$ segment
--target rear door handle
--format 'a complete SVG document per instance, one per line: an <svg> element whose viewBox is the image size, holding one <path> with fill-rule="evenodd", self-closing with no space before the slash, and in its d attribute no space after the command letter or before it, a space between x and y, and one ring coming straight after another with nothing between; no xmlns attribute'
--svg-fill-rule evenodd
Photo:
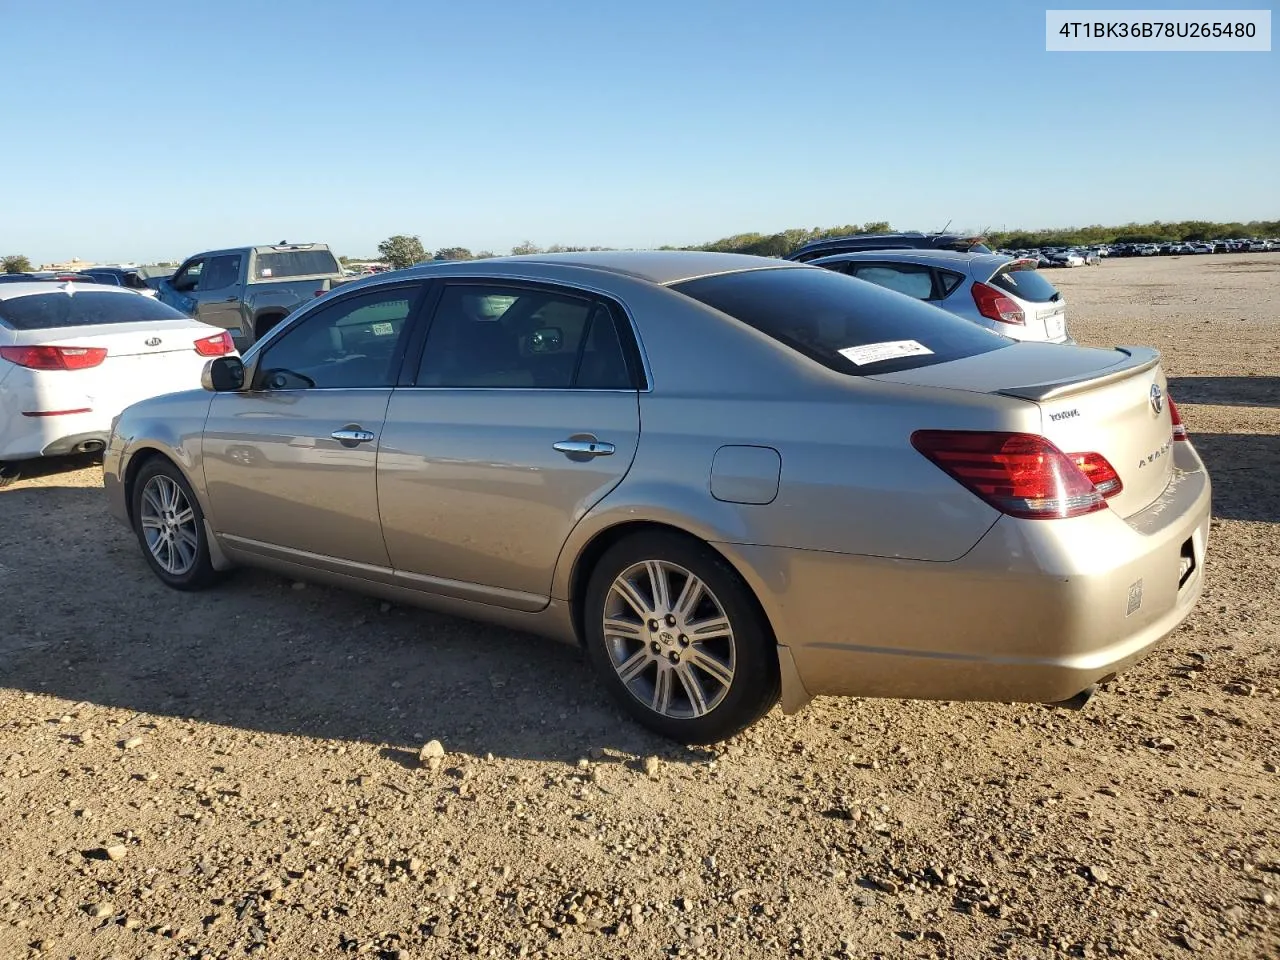
<svg viewBox="0 0 1280 960"><path fill-rule="evenodd" d="M576 437L567 440L559 441L553 444L554 449L564 454L571 460L589 460L596 457L612 455L616 449L614 444L598 440L593 437Z"/></svg>
<svg viewBox="0 0 1280 960"><path fill-rule="evenodd" d="M330 436L345 446L353 447L361 443L369 442L375 439L375 433L353 425L342 429L333 431Z"/></svg>

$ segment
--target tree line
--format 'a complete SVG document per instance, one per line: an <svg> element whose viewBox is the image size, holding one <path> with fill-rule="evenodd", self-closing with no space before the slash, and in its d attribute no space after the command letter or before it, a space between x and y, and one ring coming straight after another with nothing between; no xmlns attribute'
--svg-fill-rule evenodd
<svg viewBox="0 0 1280 960"><path fill-rule="evenodd" d="M984 231L988 244L996 248L1026 248L1052 246L1082 246L1101 243L1155 243L1280 236L1280 220L1257 220L1246 222L1191 221L1132 223L1116 226L1095 225L1053 229ZM706 243L683 246L663 245L657 249L726 252L783 257L807 242L857 233L888 233L894 229L886 221L828 227L794 228L770 234L740 233ZM498 254L488 250L475 252L460 246L439 247L431 254L417 235L394 235L378 245L379 260L398 270L427 260L466 260L492 258ZM602 246L574 246L555 244L545 247L526 241L511 248L510 255L609 250L617 248ZM16 254L0 258L0 273L23 273L32 269L29 258ZM344 256L339 259L345 264L358 259Z"/></svg>
<svg viewBox="0 0 1280 960"><path fill-rule="evenodd" d="M1280 220L1257 220L1246 222L1217 222L1189 220L1172 222L1129 223L1117 226L1095 225L1081 227L985 231L981 233L992 248L1025 248L1055 246L1086 246L1091 244L1182 242L1236 238L1280 237ZM736 234L713 241L685 246L663 245L657 249L740 253L763 256L784 257L804 244L816 240L861 233L893 233L893 227L886 221L828 227L794 228L770 234L754 232ZM473 252L463 247L443 247L430 254L418 236L398 235L381 242L378 249L381 260L398 269L428 260L472 260L496 256L492 251ZM529 240L510 248L511 255L617 249L604 246L570 246L555 244L543 248Z"/></svg>

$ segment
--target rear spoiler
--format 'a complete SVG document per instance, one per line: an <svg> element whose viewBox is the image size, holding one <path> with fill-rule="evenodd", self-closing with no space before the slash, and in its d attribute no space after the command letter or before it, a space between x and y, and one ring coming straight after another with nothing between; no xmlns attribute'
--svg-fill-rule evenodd
<svg viewBox="0 0 1280 960"><path fill-rule="evenodd" d="M1003 389L995 392L1002 395L1036 402L1055 400L1127 378L1156 367L1160 362L1160 352L1154 348L1138 346L1114 347L1118 353L1124 354L1124 359L1107 368L1097 376L1074 377Z"/></svg>

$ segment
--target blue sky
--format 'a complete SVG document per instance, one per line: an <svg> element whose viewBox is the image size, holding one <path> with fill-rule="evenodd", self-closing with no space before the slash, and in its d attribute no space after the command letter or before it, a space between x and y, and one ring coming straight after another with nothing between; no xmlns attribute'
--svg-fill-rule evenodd
<svg viewBox="0 0 1280 960"><path fill-rule="evenodd" d="M1276 53L1046 53L1043 4L1023 2L699 2L578 0L468 3L304 0L228 0L189 7L171 2L81 3L0 1L0 79L9 96L0 154L0 253L22 252L34 259L173 259L216 246L286 240L331 242L341 254L367 255L391 233L419 234L429 249L449 244L504 252L517 242L642 246L701 242L736 232L886 220L901 228L1050 226L1152 219L1254 219L1280 216L1280 73ZM1163 0L1162 7L1215 7Z"/></svg>

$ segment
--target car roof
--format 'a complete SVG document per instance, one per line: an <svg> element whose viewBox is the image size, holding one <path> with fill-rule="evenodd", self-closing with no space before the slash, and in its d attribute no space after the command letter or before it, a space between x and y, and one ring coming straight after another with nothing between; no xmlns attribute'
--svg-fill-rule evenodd
<svg viewBox="0 0 1280 960"><path fill-rule="evenodd" d="M428 276L435 272L463 270L468 273L483 273L486 265L501 265L500 269L527 264L573 267L634 278L665 286L702 277L759 269L797 269L806 265L771 258L752 255L695 251L590 251L569 253L521 255L470 261L439 261L422 263L406 270L374 275L382 277L396 277L411 274Z"/></svg>
<svg viewBox="0 0 1280 960"><path fill-rule="evenodd" d="M73 295L78 291L103 292L122 295L138 296L132 289L112 285L92 283L77 283L73 281L36 280L28 282L20 282L0 284L0 300L14 299L19 297L44 293L63 292Z"/></svg>
<svg viewBox="0 0 1280 960"><path fill-rule="evenodd" d="M820 266L829 263L856 261L899 262L924 265L950 264L959 267L977 263L989 266L993 269L1001 264L1019 258L993 253L972 253L948 250L894 249L858 251L832 255L814 260L810 264Z"/></svg>

